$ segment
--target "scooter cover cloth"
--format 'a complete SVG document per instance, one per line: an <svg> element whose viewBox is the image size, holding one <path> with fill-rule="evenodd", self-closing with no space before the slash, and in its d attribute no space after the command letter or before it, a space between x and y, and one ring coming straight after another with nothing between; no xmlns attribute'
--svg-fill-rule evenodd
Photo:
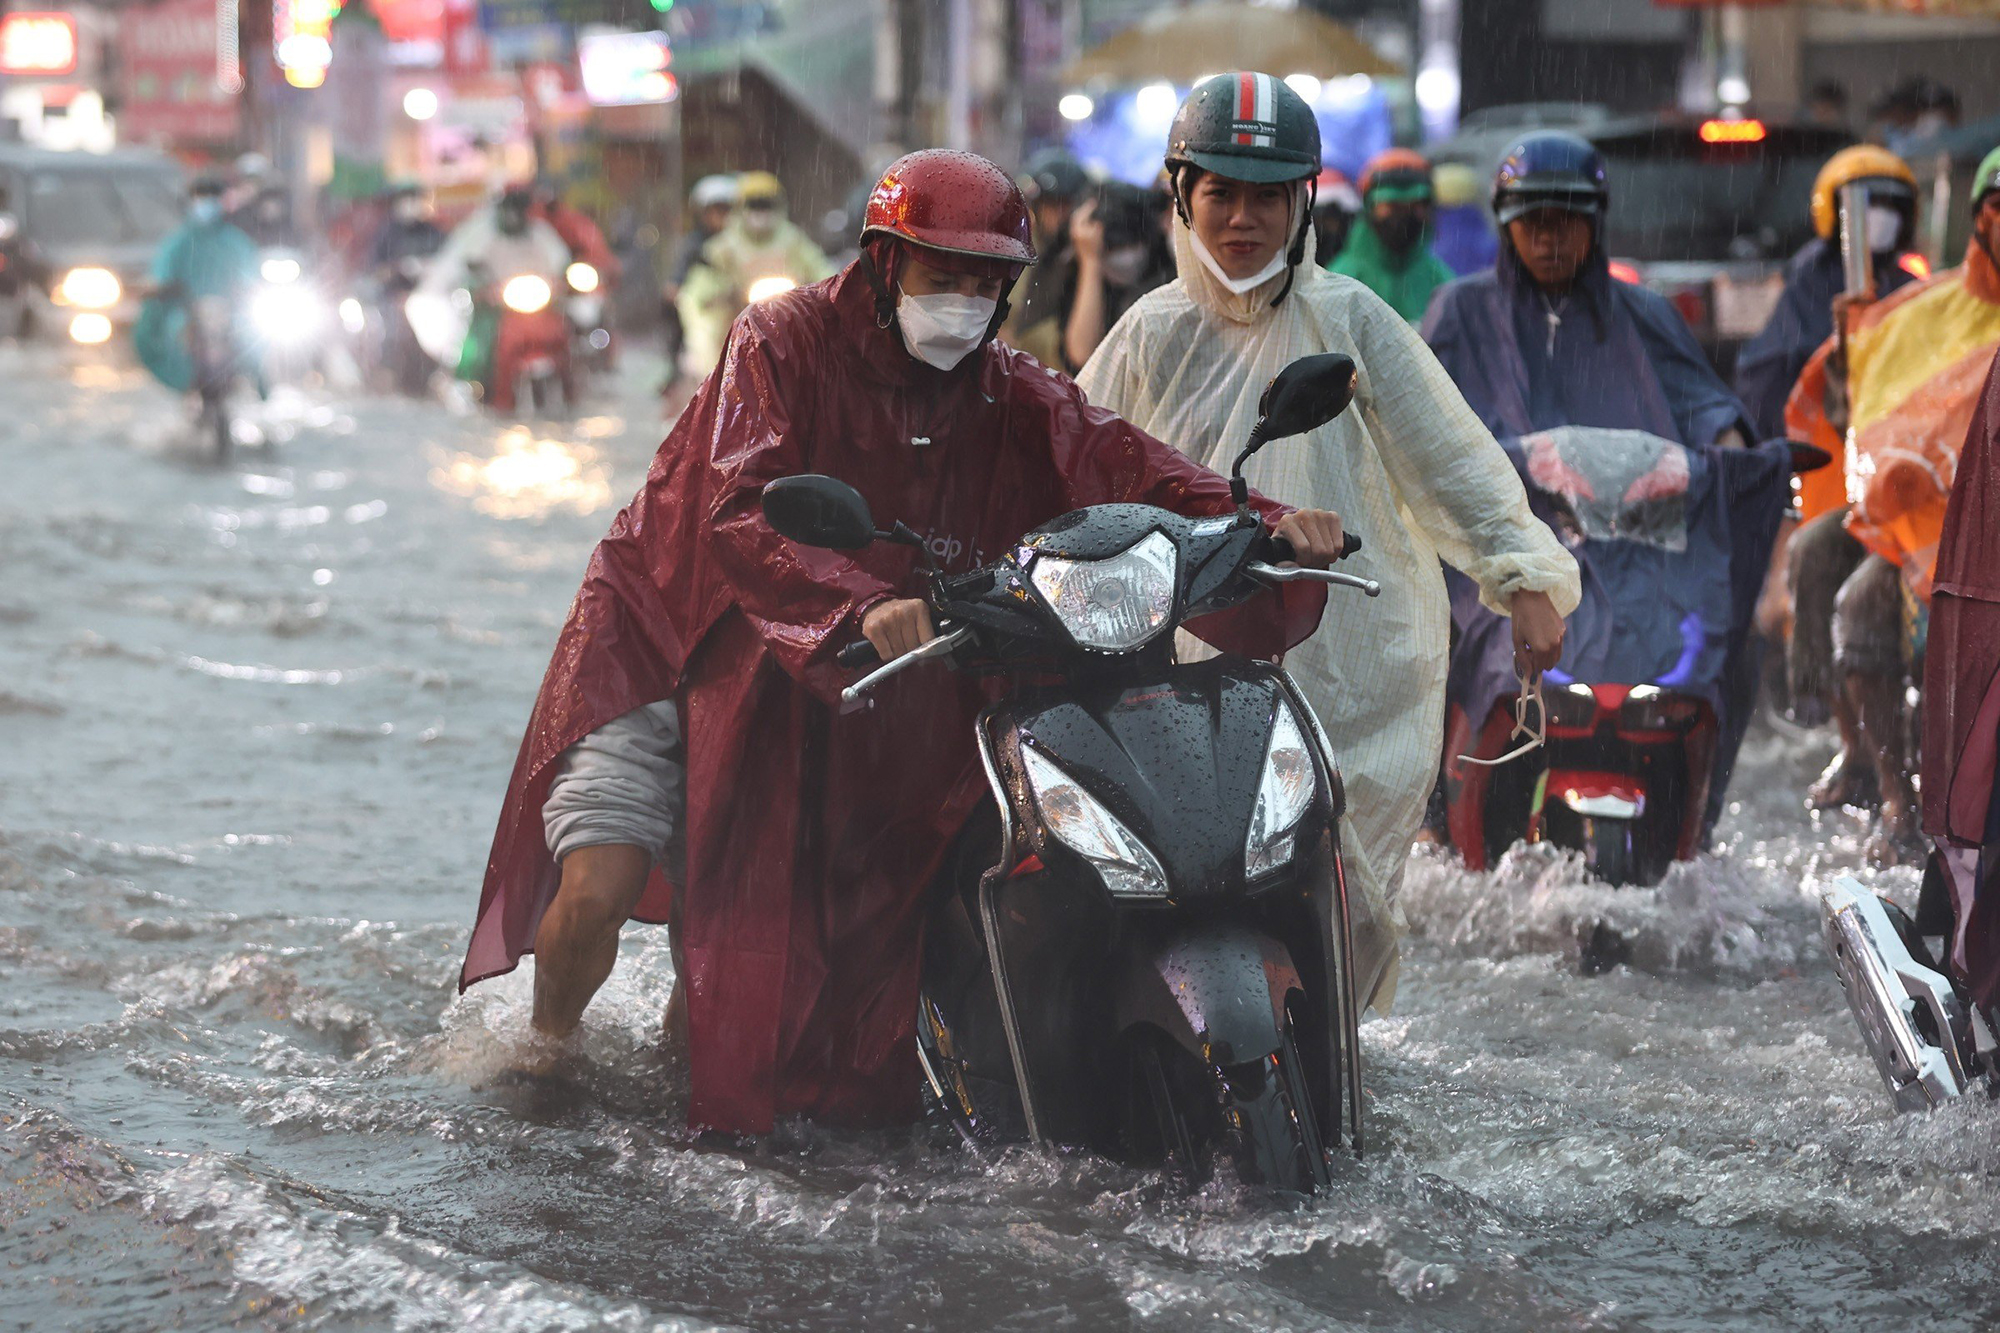
<svg viewBox="0 0 2000 1333"><path fill-rule="evenodd" d="M1837 344L1832 338L1809 361L1787 405L1787 433L1844 458L1850 530L1863 545L1904 568L1905 578L1920 596L1928 596L1946 504L1957 462L2000 339L2000 275L1974 237L1963 265L1902 289L1857 315L1849 331L1848 361L1849 433L1838 432L1826 415L1827 363Z"/></svg>
<svg viewBox="0 0 2000 1333"><path fill-rule="evenodd" d="M1426 320L1425 335L1479 417L1499 439L1529 482L1535 511L1566 537L1582 569L1582 594L1558 669L1588 683L1658 683L1712 700L1720 721L1710 813L1718 810L1754 697L1759 656L1747 632L1788 492L1789 451L1777 444L1750 450L1712 447L1730 429L1750 430L1746 412L1705 358L1678 312L1656 293L1613 279L1601 250L1594 251L1567 298L1554 302L1536 287L1511 251L1504 248L1496 270L1455 282L1441 293ZM1510 633L1454 574L1450 579L1460 636L1451 671L1450 698L1479 726L1499 698L1515 691ZM1578 506L1571 495L1580 490L1618 495ZM1678 507L1685 530L1674 550L1672 511Z"/></svg>
<svg viewBox="0 0 2000 1333"><path fill-rule="evenodd" d="M1312 261L1313 236L1287 295L1283 273L1242 294L1230 293L1194 255L1185 223L1174 221L1177 280L1143 297L1115 326L1078 378L1091 401L1120 413L1211 467L1226 467L1257 420L1257 402L1270 379L1297 357L1329 351L1350 355L1358 367L1357 397L1347 413L1305 436L1274 441L1245 467L1252 483L1295 502L1334 509L1367 545L1341 567L1382 583L1380 598L1343 597L1334 622L1286 661L1322 723L1347 790L1341 844L1356 911L1357 994L1385 1011L1394 999L1399 885L1437 773L1442 745L1448 606L1438 571L1440 557L1469 572L1492 607L1503 612L1515 590L1546 590L1562 614L1574 609L1578 592L1576 564L1529 509L1520 481L1410 325L1359 281L1323 271Z"/></svg>
<svg viewBox="0 0 2000 1333"><path fill-rule="evenodd" d="M1923 829L1949 846L1977 850L1976 874L1955 881L1991 887L2000 881L1991 862L2000 852L2000 793L1995 774L2000 765L2000 358L1991 367L1961 455L1942 526L1925 663L1923 778ZM1955 905L1956 935L1952 956L1981 1005L2000 1004L2000 902L1978 894Z"/></svg>
<svg viewBox="0 0 2000 1333"><path fill-rule="evenodd" d="M557 757L594 728L640 705L679 696L688 738L687 872L679 893L656 877L633 916L656 923L672 915L682 954L690 1033L691 1123L753 1134L794 1113L851 1123L904 1121L916 1113L915 1013L926 889L984 788L972 723L990 691L942 667L923 666L886 681L871 710L837 712L838 692L855 677L834 660L876 602L922 592L913 550L884 542L851 554L793 545L764 522L759 499L767 481L808 471L836 475L866 496L879 525L904 520L950 573L964 572L1006 553L1023 533L1080 505L1147 502L1195 516L1233 512L1226 481L1085 401L1070 382L991 342L948 373L911 358L857 263L830 280L753 305L736 323L724 358L663 442L644 486L594 552L537 699L501 813L461 987L512 968L530 949L559 877L544 842L541 812ZM1311 633L1325 604L1323 586L1298 584L1203 621L1204 633L1244 654L1272 657ZM867 253L887 260L898 243L875 241ZM1287 511L1258 498L1267 520Z"/></svg>

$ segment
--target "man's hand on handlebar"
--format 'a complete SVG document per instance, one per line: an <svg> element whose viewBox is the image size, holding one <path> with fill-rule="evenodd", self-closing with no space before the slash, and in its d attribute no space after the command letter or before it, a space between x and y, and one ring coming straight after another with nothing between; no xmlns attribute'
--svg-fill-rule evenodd
<svg viewBox="0 0 2000 1333"><path fill-rule="evenodd" d="M882 661L889 662L936 638L929 606L919 599L896 599L878 603L863 614L861 632L875 648Z"/></svg>
<svg viewBox="0 0 2000 1333"><path fill-rule="evenodd" d="M1290 543L1296 564L1307 568L1324 569L1343 556L1344 532L1340 516L1335 511L1302 509L1287 515L1279 521L1273 531L1274 535Z"/></svg>

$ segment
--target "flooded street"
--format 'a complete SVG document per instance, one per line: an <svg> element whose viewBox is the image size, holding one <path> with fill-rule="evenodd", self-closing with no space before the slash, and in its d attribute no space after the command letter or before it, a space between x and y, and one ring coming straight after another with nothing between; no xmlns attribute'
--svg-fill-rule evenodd
<svg viewBox="0 0 2000 1333"><path fill-rule="evenodd" d="M654 364L637 354L578 419L523 428L401 400L284 401L270 409L276 443L220 469L197 454L177 402L143 376L52 348L0 346L0 1190L0 1329L662 1329L1985 1329L2000 1323L2000 1109L1977 1103L1899 1120L1866 1059L1818 938L1817 888L1861 865L1858 821L1805 815L1799 794L1831 750L1824 738L1753 733L1718 855L1677 869L1656 892L1588 889L1574 863L1520 851L1489 876L1419 851L1403 901L1412 925L1395 1012L1364 1026L1370 1159L1340 1168L1332 1195L1305 1213L1265 1213L1223 1185L1191 1200L1162 1199L1156 1178L1095 1160L971 1159L913 1133L855 1137L798 1128L752 1146L693 1139L682 1127L683 1092L657 1048L670 965L661 932L637 927L586 1025L587 1062L551 1081L508 1075L526 1026L532 965L459 998L454 984L501 795L542 670L591 547L638 483L661 434ZM1575 921L1602 914L1636 938L1635 966L1596 979L1576 974ZM1859 874L1909 903L1914 870Z"/></svg>

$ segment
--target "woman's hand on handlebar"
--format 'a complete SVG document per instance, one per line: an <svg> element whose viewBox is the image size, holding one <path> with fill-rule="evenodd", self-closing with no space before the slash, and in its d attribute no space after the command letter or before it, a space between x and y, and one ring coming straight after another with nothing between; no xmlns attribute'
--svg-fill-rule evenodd
<svg viewBox="0 0 2000 1333"><path fill-rule="evenodd" d="M1274 535L1290 543L1295 563L1308 568L1325 569L1344 554L1344 532L1340 516L1335 511L1303 509L1287 514L1273 529Z"/></svg>
<svg viewBox="0 0 2000 1333"><path fill-rule="evenodd" d="M916 599L895 599L875 604L862 617L861 632L876 649L882 661L887 662L904 655L936 637L929 606L924 602Z"/></svg>

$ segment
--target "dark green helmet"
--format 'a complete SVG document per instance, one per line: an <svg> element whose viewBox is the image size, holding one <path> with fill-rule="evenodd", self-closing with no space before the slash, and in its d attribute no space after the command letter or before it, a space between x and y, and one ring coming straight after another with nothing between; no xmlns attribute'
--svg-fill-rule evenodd
<svg viewBox="0 0 2000 1333"><path fill-rule="evenodd" d="M2000 148L1995 148L1981 162L1975 172L1971 187L1971 202L1975 212L1983 206L1983 201L1988 194L2000 190Z"/></svg>
<svg viewBox="0 0 2000 1333"><path fill-rule="evenodd" d="M1316 118L1307 103L1281 80L1267 74L1246 71L1213 76L1196 86L1177 111L1170 132L1165 166L1176 177L1184 164L1233 179L1257 183L1284 182L1316 176L1320 169L1320 135Z"/></svg>

